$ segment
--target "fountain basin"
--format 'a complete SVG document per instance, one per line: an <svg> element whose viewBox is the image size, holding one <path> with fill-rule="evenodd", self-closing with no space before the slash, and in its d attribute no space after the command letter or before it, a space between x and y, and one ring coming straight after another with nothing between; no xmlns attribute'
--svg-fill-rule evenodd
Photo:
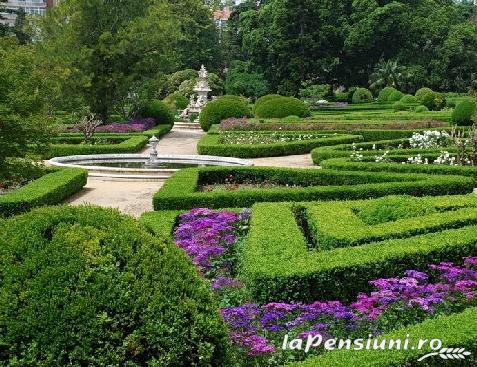
<svg viewBox="0 0 477 367"><path fill-rule="evenodd" d="M167 179L175 172L183 168L213 166L251 166L254 164L249 161L235 158L199 155L159 155L155 161L153 166L149 165L150 159L150 155L133 154L103 154L99 155L78 155L52 158L47 162L53 166L82 168L87 170L90 177L95 177L103 179L120 180L161 181Z"/></svg>

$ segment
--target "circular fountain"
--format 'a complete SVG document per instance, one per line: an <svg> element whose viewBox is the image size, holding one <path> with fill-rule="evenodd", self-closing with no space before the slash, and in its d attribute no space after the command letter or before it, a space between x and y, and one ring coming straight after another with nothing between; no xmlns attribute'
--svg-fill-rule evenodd
<svg viewBox="0 0 477 367"><path fill-rule="evenodd" d="M223 157L199 155L159 155L157 151L157 146L160 140L153 136L149 141L149 146L153 149L149 155L143 154L110 154L88 155L80 155L51 158L48 162L53 166L82 168L87 170L90 177L96 177L104 179L118 180L135 180L148 181L163 180L168 178L175 172L183 168L214 166L253 166L251 162L245 160L229 157Z"/></svg>

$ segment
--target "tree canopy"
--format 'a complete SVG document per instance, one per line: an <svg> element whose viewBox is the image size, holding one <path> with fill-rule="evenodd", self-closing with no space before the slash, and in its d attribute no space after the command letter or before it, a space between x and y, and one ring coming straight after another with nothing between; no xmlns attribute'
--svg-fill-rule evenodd
<svg viewBox="0 0 477 367"><path fill-rule="evenodd" d="M337 84L348 86L367 85L372 75L377 73L388 61L395 64L394 75L400 74L402 87L411 91L425 85L441 90L464 90L472 83L477 67L474 59L477 55L476 26L472 21L473 9L469 2L458 3L451 0L399 0L389 1L367 0L347 0L338 2L330 0L269 0L258 6L254 1L248 1L238 7L232 17L230 33L232 58L251 61L256 72L263 73L273 90L285 94L296 94L302 82Z"/></svg>

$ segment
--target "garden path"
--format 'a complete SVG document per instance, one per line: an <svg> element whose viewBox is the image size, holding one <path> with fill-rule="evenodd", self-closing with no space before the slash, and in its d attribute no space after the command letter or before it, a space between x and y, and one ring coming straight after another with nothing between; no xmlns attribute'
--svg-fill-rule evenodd
<svg viewBox="0 0 477 367"><path fill-rule="evenodd" d="M125 213L133 216L138 217L144 212L152 210L152 196L163 184L163 182L133 181L113 181L90 177L84 189L80 192L69 199L67 203L73 205L92 204L107 207L116 208ZM174 128L170 133L162 137L158 147L159 154L188 154L192 155L197 154L197 143L203 134L202 131L194 130L178 129ZM309 154L283 157L277 157L250 159L258 166L293 167L313 167L313 163ZM145 148L142 153L147 154L150 148Z"/></svg>

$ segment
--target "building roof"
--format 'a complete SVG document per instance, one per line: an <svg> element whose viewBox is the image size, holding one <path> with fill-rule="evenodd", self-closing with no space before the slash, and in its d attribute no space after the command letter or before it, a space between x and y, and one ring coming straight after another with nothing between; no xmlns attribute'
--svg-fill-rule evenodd
<svg viewBox="0 0 477 367"><path fill-rule="evenodd" d="M230 17L232 12L229 8L225 8L221 10L215 10L213 14L214 20L218 20L225 21L229 20Z"/></svg>

